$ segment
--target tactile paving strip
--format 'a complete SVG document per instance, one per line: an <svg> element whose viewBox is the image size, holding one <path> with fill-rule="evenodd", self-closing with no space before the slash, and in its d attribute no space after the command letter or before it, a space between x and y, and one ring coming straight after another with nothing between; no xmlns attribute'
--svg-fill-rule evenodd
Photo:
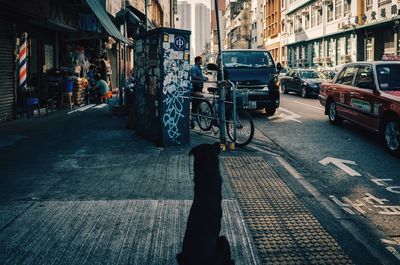
<svg viewBox="0 0 400 265"><path fill-rule="evenodd" d="M271 167L262 157L252 156L243 156L241 157L227 157L224 161L224 165L236 194L247 223L249 227L262 264L352 264L351 260L335 240L322 226L318 221L279 177Z"/></svg>

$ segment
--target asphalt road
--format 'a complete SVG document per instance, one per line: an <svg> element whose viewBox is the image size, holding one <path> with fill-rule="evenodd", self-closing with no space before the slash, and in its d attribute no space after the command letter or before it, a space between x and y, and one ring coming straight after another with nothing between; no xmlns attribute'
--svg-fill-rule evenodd
<svg viewBox="0 0 400 265"><path fill-rule="evenodd" d="M288 160L294 162L296 169L322 194L345 212L349 216L365 220L380 232L388 237L392 242L383 241L388 246L392 245L398 247L400 242L400 158L394 157L387 153L376 135L346 121L340 126L335 126L330 124L322 106L317 99L313 98L304 99L293 93L281 96L281 106L273 117L267 118L263 112L253 112L256 128L261 135L275 146L275 150L280 150L280 154ZM345 162L341 161L336 165L332 164L336 159L348 160ZM262 144L262 139L256 137L256 143Z"/></svg>

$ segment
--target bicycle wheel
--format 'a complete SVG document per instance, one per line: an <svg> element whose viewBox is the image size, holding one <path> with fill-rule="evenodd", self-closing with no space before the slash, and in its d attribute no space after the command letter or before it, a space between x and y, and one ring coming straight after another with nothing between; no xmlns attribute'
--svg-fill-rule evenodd
<svg viewBox="0 0 400 265"><path fill-rule="evenodd" d="M227 133L230 139L234 142L239 146L244 146L250 143L254 135L254 125L253 120L251 116L247 111L243 110L237 110L236 115L236 138L235 140L234 136L233 115L231 114L227 117L230 117L229 120L226 125L227 129Z"/></svg>
<svg viewBox="0 0 400 265"><path fill-rule="evenodd" d="M195 117L197 117L197 122L201 130L207 131L211 129L212 126L213 116L214 118L212 106L210 102L206 100L201 100L198 105L197 108L196 114L199 114Z"/></svg>

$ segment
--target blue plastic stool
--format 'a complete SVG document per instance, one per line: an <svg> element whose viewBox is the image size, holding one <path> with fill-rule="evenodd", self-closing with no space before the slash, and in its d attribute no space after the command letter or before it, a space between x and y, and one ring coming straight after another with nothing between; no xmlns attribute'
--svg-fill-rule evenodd
<svg viewBox="0 0 400 265"><path fill-rule="evenodd" d="M38 111L38 115L40 116L40 108L39 99L37 98L27 98L26 103L26 109L27 117L30 118L34 116L34 107L36 107Z"/></svg>

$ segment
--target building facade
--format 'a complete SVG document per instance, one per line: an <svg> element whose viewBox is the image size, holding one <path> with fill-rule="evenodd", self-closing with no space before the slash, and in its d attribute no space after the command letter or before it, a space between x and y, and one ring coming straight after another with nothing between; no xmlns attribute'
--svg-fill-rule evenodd
<svg viewBox="0 0 400 265"><path fill-rule="evenodd" d="M283 8L285 7L281 5L283 0L266 0L265 7L265 18L266 16L265 24L266 22L265 29L265 45L266 49L270 51L275 61L285 63L285 57L284 48L282 48L281 37L282 36L281 29L281 13Z"/></svg>
<svg viewBox="0 0 400 265"><path fill-rule="evenodd" d="M210 44L211 42L210 50L211 54L216 54L218 50L218 37L217 26L215 8L215 2L211 0L211 35ZM226 27L225 12L226 9L225 4L225 0L218 0L218 13L220 29L221 47L223 47L223 43L225 38L225 31Z"/></svg>
<svg viewBox="0 0 400 265"><path fill-rule="evenodd" d="M177 5L177 16L176 23L175 27L179 29L190 30L191 30L191 4L190 4L186 1L179 1Z"/></svg>
<svg viewBox="0 0 400 265"><path fill-rule="evenodd" d="M225 49L248 49L252 47L251 42L252 25L251 20L251 0L238 0L235 2L227 2L227 7L225 15L226 23L226 34L224 46Z"/></svg>
<svg viewBox="0 0 400 265"><path fill-rule="evenodd" d="M380 60L383 54L399 54L399 0L322 0L317 1L301 0L283 0L286 8L283 12L282 24L282 31L288 65L294 67L334 67L349 62L366 60L367 61Z"/></svg>
<svg viewBox="0 0 400 265"><path fill-rule="evenodd" d="M264 33L265 15L264 8L265 10L265 5L263 4L264 0L252 0L251 3L251 12L250 10L251 18L251 48L254 49L260 49L264 48Z"/></svg>
<svg viewBox="0 0 400 265"><path fill-rule="evenodd" d="M194 10L195 12L195 17L194 40L194 44L193 42L194 48L195 56L201 55L206 46L207 43L210 44L211 24L210 9L205 5L201 3L197 3Z"/></svg>

